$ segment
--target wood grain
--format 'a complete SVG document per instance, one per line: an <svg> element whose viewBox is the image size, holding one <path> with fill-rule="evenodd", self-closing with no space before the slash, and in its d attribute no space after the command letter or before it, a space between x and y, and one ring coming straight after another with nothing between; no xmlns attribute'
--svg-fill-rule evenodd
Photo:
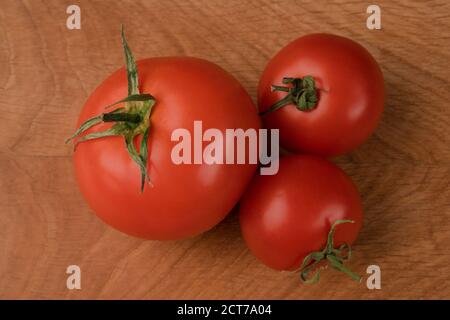
<svg viewBox="0 0 450 320"><path fill-rule="evenodd" d="M365 25L367 3L360 1L276 1L270 0L228 1L222 0L200 1L77 1L82 11L82 30L66 29L66 8L72 1L2 1L0 10L0 298L132 299L175 298L287 298L295 299L347 298L450 298L450 123L449 101L450 3L444 0L414 2L410 1L376 1L382 10L382 30L370 31ZM241 237L235 212L211 231L192 239L167 242L144 241L126 236L102 224L88 208L77 188L72 167L72 149L62 142L72 131L79 111L90 92L108 75L123 64L119 35L120 24L124 22L136 57L179 55L197 56L216 62L238 78L253 97L259 76L269 58L286 43L301 35L317 31L334 33L350 37L367 47L380 63L385 75L387 94L386 112L377 131L365 144L349 155L336 159L337 163L353 177L361 192L365 207L365 224L349 266L362 275L369 264L378 264L382 271L382 290L368 290L364 282L358 285L330 269L317 286L301 286L296 274L272 271L261 264L250 254ZM66 266L78 264L82 271L82 289L71 291L66 288Z"/></svg>

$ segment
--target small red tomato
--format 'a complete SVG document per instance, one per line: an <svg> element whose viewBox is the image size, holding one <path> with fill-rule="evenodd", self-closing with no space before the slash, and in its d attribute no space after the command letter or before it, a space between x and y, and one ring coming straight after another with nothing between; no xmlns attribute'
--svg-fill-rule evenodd
<svg viewBox="0 0 450 320"><path fill-rule="evenodd" d="M367 50L357 43L347 38L329 34L312 34L300 38L287 45L269 62L261 77L258 90L258 104L266 128L280 128L280 142L283 147L293 152L314 154L324 156L335 156L352 150L366 140L376 127L384 108L384 85L382 73L376 61Z"/></svg>
<svg viewBox="0 0 450 320"><path fill-rule="evenodd" d="M301 155L291 155L280 159L278 174L270 176L256 176L245 193L240 203L239 217L244 239L253 254L266 265L277 270L294 270L299 268L308 256L308 260L303 267L309 267L317 261L308 255L314 252L323 252L322 259L327 260L333 267L346 269L342 264L337 262L332 259L341 260L340 252L348 251L349 247L356 239L362 224L362 205L357 189L350 178L334 164L320 157ZM331 236L331 244L328 238L331 228L336 221L339 225L335 225L335 234ZM359 279L359 277L346 270L354 278ZM353 223L338 223L348 221ZM337 250L334 255L332 250Z"/></svg>

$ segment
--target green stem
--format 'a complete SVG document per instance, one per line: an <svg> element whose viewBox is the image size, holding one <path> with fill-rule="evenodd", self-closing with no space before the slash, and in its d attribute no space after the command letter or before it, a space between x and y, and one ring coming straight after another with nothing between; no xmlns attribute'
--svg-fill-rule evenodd
<svg viewBox="0 0 450 320"><path fill-rule="evenodd" d="M75 145L79 143L95 139L113 136L122 136L125 141L126 150L133 161L139 166L141 173L141 192L144 191L145 182L151 183L147 172L148 152L148 139L150 128L150 117L156 101L154 97L147 93L140 93L139 88L139 82L137 66L132 53L125 38L124 29L122 25L121 35L125 58L128 89L128 96L105 107L108 108L124 102L125 106L107 113L103 113L84 122L69 139L67 139L66 143L81 135L94 126L100 123L113 122L113 126L106 130L97 132L89 133L79 138ZM133 143L135 137L142 135L142 139L139 154Z"/></svg>
<svg viewBox="0 0 450 320"><path fill-rule="evenodd" d="M333 268L346 274L354 280L357 281L361 281L361 277L350 270L343 265L343 261L349 259L351 255L351 246L345 243L338 248L334 248L334 235L336 226L345 223L354 223L354 220L336 220L332 225L327 238L327 243L325 247L322 251L312 252L305 257L300 268L300 278L302 282L308 284L315 283L319 280L322 267L319 267L320 262L324 260L328 262ZM312 277L308 278L311 271L316 271Z"/></svg>
<svg viewBox="0 0 450 320"><path fill-rule="evenodd" d="M266 110L259 113L260 116L267 115L265 114L271 113L287 105L294 104L298 110L302 111L306 111L311 110L317 106L318 99L315 81L313 77L308 75L302 78L293 78L287 77L283 78L282 82L285 86L272 85L271 89L274 91L286 92L286 96L272 105Z"/></svg>
<svg viewBox="0 0 450 320"><path fill-rule="evenodd" d="M102 115L102 120L105 122L114 122L121 121L133 123L140 123L142 119L141 118L139 114L127 113L107 113Z"/></svg>

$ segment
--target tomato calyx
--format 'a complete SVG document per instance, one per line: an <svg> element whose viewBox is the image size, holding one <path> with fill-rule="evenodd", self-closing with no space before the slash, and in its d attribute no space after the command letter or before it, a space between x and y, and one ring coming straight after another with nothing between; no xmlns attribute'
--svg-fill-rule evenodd
<svg viewBox="0 0 450 320"><path fill-rule="evenodd" d="M321 272L324 267L319 265L322 261L327 261L330 266L339 271L343 272L349 276L354 280L359 282L361 281L361 277L350 270L343 265L344 260L350 259L351 255L351 246L344 242L339 248L334 248L334 239L333 241L336 226L345 223L354 223L354 220L336 220L332 225L328 235L326 247L322 251L312 252L305 257L300 268L300 278L303 283L310 284L318 282ZM311 271L315 271L314 275L308 279L308 276Z"/></svg>
<svg viewBox="0 0 450 320"><path fill-rule="evenodd" d="M120 107L112 111L98 115L87 120L77 129L73 135L65 141L68 143L92 127L103 122L109 122L114 123L112 127L103 131L87 134L77 139L74 145L74 150L79 143L86 141L105 137L120 136L124 138L126 147L130 156L139 167L141 172L141 193L144 190L145 182L151 183L147 170L148 152L148 137L150 129L150 117L156 101L152 95L145 93L140 93L139 88L139 82L137 68L134 58L125 38L123 26L122 25L121 35L125 56L128 87L128 96L123 99L105 107L107 109L121 103L125 103L125 107ZM135 137L142 136L139 153L134 144Z"/></svg>
<svg viewBox="0 0 450 320"><path fill-rule="evenodd" d="M287 93L285 97L274 104L264 111L259 113L261 116L275 111L285 106L290 104L294 104L298 110L302 111L306 111L314 109L318 101L317 92L314 78L309 75L302 78L295 78L287 77L283 78L282 82L285 86L272 85L271 88L272 91L279 91Z"/></svg>

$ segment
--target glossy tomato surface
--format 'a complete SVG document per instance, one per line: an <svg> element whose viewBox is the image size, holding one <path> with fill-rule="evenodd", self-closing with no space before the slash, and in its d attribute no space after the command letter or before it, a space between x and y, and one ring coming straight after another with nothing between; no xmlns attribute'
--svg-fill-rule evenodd
<svg viewBox="0 0 450 320"><path fill-rule="evenodd" d="M285 96L285 92L271 90L271 85L281 85L284 77L297 77L312 76L316 82L318 101L314 109L306 111L301 111L291 104L263 116L264 125L269 128L280 128L280 142L283 147L293 152L313 154L324 156L333 156L342 154L352 150L365 141L377 126L384 107L384 85L382 72L376 61L367 50L357 43L347 38L329 34L312 34L300 38L292 42L278 52L268 64L261 77L258 89L258 102L260 111L264 111Z"/></svg>
<svg viewBox="0 0 450 320"><path fill-rule="evenodd" d="M271 176L255 176L244 196L240 203L239 215L241 227L244 239L253 254L269 267L279 270L294 270L299 268L305 256L314 251L319 251L324 248L332 224L337 220L354 220L354 224L348 223L337 226L334 238L336 247L344 243L352 244L356 239L362 224L362 205L357 189L349 177L338 167L325 159L314 156L293 155L281 158L278 174Z"/></svg>
<svg viewBox="0 0 450 320"><path fill-rule="evenodd" d="M236 79L215 64L200 59L185 57L170 57L141 60L137 62L141 93L151 93L157 100L152 114L148 148L149 152L148 171L153 187L146 186L143 193L140 192L140 170L128 154L123 137L110 137L88 141L79 144L74 155L76 176L82 193L93 211L108 224L121 231L131 235L149 239L177 239L196 235L211 228L225 217L239 199L256 169L256 165L185 164L175 165L171 159L171 151L176 142L171 142L171 133L178 128L189 129L193 140L193 120L202 120L204 129L217 128L224 134L226 128L258 129L260 124L256 109L249 96ZM126 71L122 68L110 76L92 93L81 112L77 127L89 118L104 112L104 107L127 96L127 84ZM103 123L90 129L88 133L102 131L111 125Z"/></svg>

